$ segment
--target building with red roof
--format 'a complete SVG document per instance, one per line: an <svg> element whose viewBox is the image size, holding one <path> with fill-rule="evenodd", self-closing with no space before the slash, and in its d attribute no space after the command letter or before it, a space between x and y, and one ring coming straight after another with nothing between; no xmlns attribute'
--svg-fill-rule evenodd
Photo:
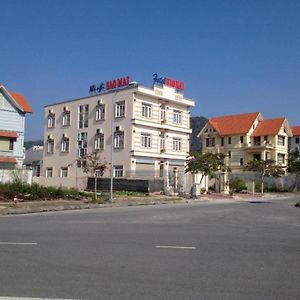
<svg viewBox="0 0 300 300"><path fill-rule="evenodd" d="M203 128L198 136L202 142L202 152L224 153L227 157L227 161L232 170L241 170L246 163L254 159L272 159L277 163L285 166L288 154L288 140L292 135L292 131L286 118L264 119L259 112L241 114L217 117L211 118Z"/></svg>
<svg viewBox="0 0 300 300"><path fill-rule="evenodd" d="M24 140L25 118L26 113L32 113L32 109L30 105L26 99L22 94L8 91L4 85L0 84L0 169L9 169L14 168L17 166L22 166L23 161L24 157Z"/></svg>
<svg viewBox="0 0 300 300"><path fill-rule="evenodd" d="M292 130L293 137L290 138L290 149L291 151L296 149L300 150L300 126L291 126L291 130Z"/></svg>

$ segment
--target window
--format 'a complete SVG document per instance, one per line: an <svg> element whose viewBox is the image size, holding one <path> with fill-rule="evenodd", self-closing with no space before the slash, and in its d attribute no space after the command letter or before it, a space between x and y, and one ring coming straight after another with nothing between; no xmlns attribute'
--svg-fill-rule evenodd
<svg viewBox="0 0 300 300"><path fill-rule="evenodd" d="M181 124L182 122L182 112L177 110L173 110L173 122L177 124Z"/></svg>
<svg viewBox="0 0 300 300"><path fill-rule="evenodd" d="M14 142L11 138L9 141L9 150L12 151L14 150Z"/></svg>
<svg viewBox="0 0 300 300"><path fill-rule="evenodd" d="M61 143L61 152L69 152L69 138L68 138L64 136L63 137Z"/></svg>
<svg viewBox="0 0 300 300"><path fill-rule="evenodd" d="M221 145L223 148L224 144L224 138L222 136L221 141Z"/></svg>
<svg viewBox="0 0 300 300"><path fill-rule="evenodd" d="M78 139L77 144L78 152L78 156L81 157L85 155L86 155L87 151L87 132L80 132L82 133L78 133Z"/></svg>
<svg viewBox="0 0 300 300"><path fill-rule="evenodd" d="M105 120L105 105L103 104L98 104L96 107L96 113L95 117L96 121L100 121Z"/></svg>
<svg viewBox="0 0 300 300"><path fill-rule="evenodd" d="M46 167L46 177L53 177L53 168L52 167L48 167L47 169Z"/></svg>
<svg viewBox="0 0 300 300"><path fill-rule="evenodd" d="M78 110L79 114L79 119L78 117L79 124L78 128L87 128L88 126L88 118L89 110L89 106L88 104L86 105L80 105Z"/></svg>
<svg viewBox="0 0 300 300"><path fill-rule="evenodd" d="M283 165L285 164L285 155L283 154L278 153L278 164Z"/></svg>
<svg viewBox="0 0 300 300"><path fill-rule="evenodd" d="M229 151L228 154L228 158L231 159L231 151Z"/></svg>
<svg viewBox="0 0 300 300"><path fill-rule="evenodd" d="M283 136L278 136L278 145L283 146L285 145L285 137Z"/></svg>
<svg viewBox="0 0 300 300"><path fill-rule="evenodd" d="M102 133L96 133L95 138L95 149L104 149L104 134Z"/></svg>
<svg viewBox="0 0 300 300"><path fill-rule="evenodd" d="M215 145L215 138L206 138L206 147L214 147Z"/></svg>
<svg viewBox="0 0 300 300"><path fill-rule="evenodd" d="M240 142L242 145L244 141L244 137L242 136L240 136Z"/></svg>
<svg viewBox="0 0 300 300"><path fill-rule="evenodd" d="M162 133L160 139L160 150L165 150L165 138L164 133Z"/></svg>
<svg viewBox="0 0 300 300"><path fill-rule="evenodd" d="M51 154L54 153L54 140L49 138L47 141L47 153Z"/></svg>
<svg viewBox="0 0 300 300"><path fill-rule="evenodd" d="M254 145L256 146L260 146L261 144L261 138L259 137L254 137Z"/></svg>
<svg viewBox="0 0 300 300"><path fill-rule="evenodd" d="M173 150L176 151L181 151L182 146L182 142L181 138L173 138Z"/></svg>
<svg viewBox="0 0 300 300"><path fill-rule="evenodd" d="M55 114L50 111L48 115L47 122L47 127L50 128L54 128L55 126Z"/></svg>
<svg viewBox="0 0 300 300"><path fill-rule="evenodd" d="M141 133L141 137L142 137L141 141L142 143L142 147L147 148L151 148L151 134L145 133Z"/></svg>
<svg viewBox="0 0 300 300"><path fill-rule="evenodd" d="M125 101L121 101L123 102L117 102L115 106L115 117L117 118L126 116L125 115Z"/></svg>
<svg viewBox="0 0 300 300"><path fill-rule="evenodd" d="M68 177L68 168L66 167L62 167L60 170L60 177Z"/></svg>
<svg viewBox="0 0 300 300"><path fill-rule="evenodd" d="M231 144L231 137L228 137L228 144Z"/></svg>
<svg viewBox="0 0 300 300"><path fill-rule="evenodd" d="M142 116L146 118L152 118L152 105L150 104L142 103Z"/></svg>
<svg viewBox="0 0 300 300"><path fill-rule="evenodd" d="M116 131L118 132L115 132L114 139L114 148L116 149L120 149L124 148L124 132L120 131Z"/></svg>
<svg viewBox="0 0 300 300"><path fill-rule="evenodd" d="M104 172L104 170L96 169L95 171L95 175L96 177L100 177L103 176Z"/></svg>
<svg viewBox="0 0 300 300"><path fill-rule="evenodd" d="M114 177L123 177L123 166L114 166Z"/></svg>
<svg viewBox="0 0 300 300"><path fill-rule="evenodd" d="M240 158L240 166L243 166L244 162L243 164L243 158Z"/></svg>
<svg viewBox="0 0 300 300"><path fill-rule="evenodd" d="M85 168L86 167L86 163L87 163L85 159L78 159L77 162L77 168Z"/></svg>
<svg viewBox="0 0 300 300"><path fill-rule="evenodd" d="M65 126L70 126L70 111L64 110L63 112L62 121L62 125Z"/></svg>
<svg viewBox="0 0 300 300"><path fill-rule="evenodd" d="M160 118L161 122L167 121L166 120L166 114L165 105L161 105L160 114Z"/></svg>
<svg viewBox="0 0 300 300"><path fill-rule="evenodd" d="M295 143L298 144L299 144L299 137L295 138Z"/></svg>

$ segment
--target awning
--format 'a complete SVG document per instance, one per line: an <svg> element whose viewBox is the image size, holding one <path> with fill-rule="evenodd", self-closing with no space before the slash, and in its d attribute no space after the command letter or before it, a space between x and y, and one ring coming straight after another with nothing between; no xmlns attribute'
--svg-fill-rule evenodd
<svg viewBox="0 0 300 300"><path fill-rule="evenodd" d="M17 138L17 132L13 131L0 131L0 137L16 138Z"/></svg>
<svg viewBox="0 0 300 300"><path fill-rule="evenodd" d="M16 164L17 162L15 157L5 156L0 156L0 163L5 163Z"/></svg>

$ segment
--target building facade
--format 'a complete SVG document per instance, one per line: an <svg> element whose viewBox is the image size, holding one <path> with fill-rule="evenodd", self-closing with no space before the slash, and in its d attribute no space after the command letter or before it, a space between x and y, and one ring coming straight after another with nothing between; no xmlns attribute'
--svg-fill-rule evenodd
<svg viewBox="0 0 300 300"><path fill-rule="evenodd" d="M242 170L245 164L254 159L265 160L270 159L281 165L286 165L288 156L288 138L292 136L292 133L286 118L268 119L264 120L260 112L251 113L236 115L218 117L210 119L201 131L198 136L202 141L202 152L222 153L226 155L227 164L234 170Z"/></svg>
<svg viewBox="0 0 300 300"><path fill-rule="evenodd" d="M0 84L0 168L5 169L9 169L17 167L21 167L23 162L24 156L24 141L25 119L25 113L32 113L32 109L23 95L13 92L9 92L4 86Z"/></svg>
<svg viewBox="0 0 300 300"><path fill-rule="evenodd" d="M31 169L32 171L32 176L35 177L40 177L41 175L41 168L43 156L43 146L37 145L35 145L25 151L25 157L23 163L23 164L27 169Z"/></svg>
<svg viewBox="0 0 300 300"><path fill-rule="evenodd" d="M104 177L110 177L110 163L112 160L114 177L141 178L148 178L159 177L175 167L184 170L185 160L189 150L190 118L190 107L194 106L194 101L184 98L183 93L178 91L175 87L171 87L164 84L155 85L151 88L144 87L137 84L133 84L117 89L110 90L86 97L45 106L43 168L42 173L44 177L43 184L48 185L84 188L84 180L87 175L83 173L78 158L86 154L98 150L102 161L107 162L108 168L105 172Z"/></svg>
<svg viewBox="0 0 300 300"><path fill-rule="evenodd" d="M290 139L290 151L296 150L297 148L300 152L300 126L291 126L292 133L293 135Z"/></svg>

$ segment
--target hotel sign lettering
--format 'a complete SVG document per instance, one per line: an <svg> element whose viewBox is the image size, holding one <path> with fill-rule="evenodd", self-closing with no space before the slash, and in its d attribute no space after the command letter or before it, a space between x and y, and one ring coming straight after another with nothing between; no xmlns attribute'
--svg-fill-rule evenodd
<svg viewBox="0 0 300 300"><path fill-rule="evenodd" d="M178 90L184 90L184 82L167 77L158 77L158 75L159 74L155 73L153 75L153 82L154 86L156 84L166 85L170 87L172 87Z"/></svg>
<svg viewBox="0 0 300 300"><path fill-rule="evenodd" d="M126 86L128 86L130 82L130 77L128 76L124 77L123 77L116 79L110 80L105 83L102 83L91 85L89 91L90 94L101 93L101 92L110 90Z"/></svg>

